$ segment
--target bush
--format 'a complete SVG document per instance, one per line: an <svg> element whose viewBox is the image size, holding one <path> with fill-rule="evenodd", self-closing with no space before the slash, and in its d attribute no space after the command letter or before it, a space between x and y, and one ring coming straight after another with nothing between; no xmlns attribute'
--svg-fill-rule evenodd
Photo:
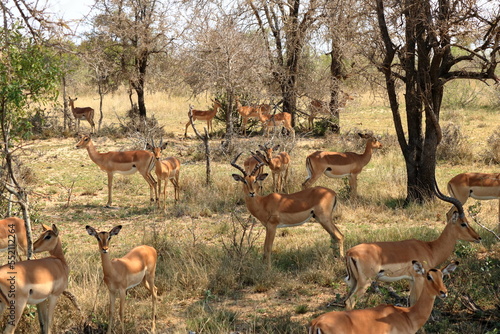
<svg viewBox="0 0 500 334"><path fill-rule="evenodd" d="M453 123L447 123L442 129L442 139L440 143L437 148L437 160L445 160L453 164L458 164L463 163L468 161L472 161L473 157L473 153L470 144L469 144L466 136L462 134L461 127Z"/></svg>
<svg viewBox="0 0 500 334"><path fill-rule="evenodd" d="M487 147L483 154L482 155L485 162L490 164L493 163L497 164L500 163L500 127L497 127L496 129L488 139L487 142Z"/></svg>

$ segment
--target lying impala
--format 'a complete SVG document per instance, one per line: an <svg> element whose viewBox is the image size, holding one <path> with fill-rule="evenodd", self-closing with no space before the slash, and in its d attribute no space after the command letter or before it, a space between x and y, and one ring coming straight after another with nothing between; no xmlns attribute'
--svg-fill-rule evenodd
<svg viewBox="0 0 500 334"><path fill-rule="evenodd" d="M95 133L94 113L94 109L90 107L75 107L73 102L77 100L77 98L71 99L68 95L69 102L72 112L73 115L77 123L77 133L79 133L80 125L80 120L87 120L89 123L91 127L91 133Z"/></svg>
<svg viewBox="0 0 500 334"><path fill-rule="evenodd" d="M110 259L109 250L109 244L111 237L118 234L123 226L117 225L108 232L98 232L92 227L87 225L86 229L89 235L94 236L97 240L103 268L104 280L109 290L110 305L109 310L109 321L107 334L111 334L113 325L113 317L115 309L115 302L117 295L120 299L120 310L121 330L124 334L124 309L127 290L143 282L145 286L152 294L152 323L151 332L155 333L155 321L157 294L157 288L154 283L157 258L157 253L154 248L146 245L139 246L134 248L124 256L120 258Z"/></svg>
<svg viewBox="0 0 500 334"><path fill-rule="evenodd" d="M181 164L177 158L173 157L168 157L163 160L160 160L162 151L167 147L167 142L163 143L161 139L159 147L155 147L153 142L153 145L147 144L147 149L151 150L155 158L155 172L157 177L158 187L158 196L161 197L161 188L162 180L164 180L163 196L164 202L163 208L167 207L166 206L166 195L167 181L170 180L174 187L174 195L175 201L179 201L179 173ZM160 201L157 201L158 207L160 207Z"/></svg>
<svg viewBox="0 0 500 334"><path fill-rule="evenodd" d="M436 195L442 200L453 204L456 209L440 236L434 241L423 241L414 239L392 242L363 243L353 247L347 251L346 256L347 275L346 280L350 291L346 300L346 306L348 310L354 308L357 299L364 294L374 278L385 282L391 282L403 279L410 279L410 306L415 304L420 292L415 287L412 272L407 265L413 259L417 259L428 267L436 267L445 261L451 255L454 250L457 239L472 242L480 242L481 238L473 228L469 225L460 202L454 198L448 197L442 194L435 185ZM380 272L384 272L384 276L378 278Z"/></svg>
<svg viewBox="0 0 500 334"><path fill-rule="evenodd" d="M222 107L222 104L217 100L212 100L213 104L213 105L212 109L206 110L196 110L191 106L190 105L189 113L191 113L193 122L197 120L206 120L207 122L207 130L209 134L213 129L212 128L212 121L218 111L218 109ZM185 137L187 137L187 130L189 126L190 124L191 126L191 120L190 120L186 123L185 128Z"/></svg>
<svg viewBox="0 0 500 334"><path fill-rule="evenodd" d="M34 253L46 251L50 253L50 257L7 264L0 268L0 315L4 312L5 308L9 309L9 314L4 333L14 333L15 330L27 304L36 304L42 333L51 333L54 310L59 296L63 294L68 284L69 269L64 256L58 230L56 226L49 227L43 224L43 232L33 245Z"/></svg>
<svg viewBox="0 0 500 334"><path fill-rule="evenodd" d="M236 107L238 112L242 118L242 125L245 137L246 135L247 123L250 118L260 119L261 114L265 115L269 115L271 112L271 106L268 104L262 104L254 106L242 106L240 102L238 97L236 97Z"/></svg>
<svg viewBox="0 0 500 334"><path fill-rule="evenodd" d="M457 175L450 180L447 185L448 193L453 197L459 200L464 205L469 197L478 200L500 199L500 173L463 173ZM498 221L500 230L500 200L499 203L499 212ZM450 210L447 215L451 214L452 210Z"/></svg>
<svg viewBox="0 0 500 334"><path fill-rule="evenodd" d="M262 161L270 168L272 172L273 182L273 192L283 192L285 186L287 181L289 165L290 165L290 157L288 153L284 151L273 157L273 153L277 151L280 145L276 145L275 147L267 147L267 143L265 146L259 145L259 147L264 153L259 155ZM261 152L257 151L258 155Z"/></svg>
<svg viewBox="0 0 500 334"><path fill-rule="evenodd" d="M358 133L361 138L367 139L367 141L364 153L360 154L352 152L342 152L344 153L335 152L317 151L309 155L306 159L306 167L308 176L302 185L303 190L310 187L314 184L319 177L323 174L331 178L338 178L349 177L350 193L353 197L357 196L357 178L364 166L368 164L371 159L373 150L381 148L382 144L372 135Z"/></svg>
<svg viewBox="0 0 500 334"><path fill-rule="evenodd" d="M24 220L16 217L9 217L0 221L0 251L8 251L10 260L11 255L15 255L15 259L21 260L20 253L23 253L26 257L27 253L27 236L26 231L25 224Z"/></svg>
<svg viewBox="0 0 500 334"><path fill-rule="evenodd" d="M330 108L328 103L324 101L316 99L311 99L309 106L308 126L311 130L314 125L314 120L318 114L329 115L330 113ZM337 104L338 109L344 108L349 100L354 100L354 98L345 92L341 92L341 96Z"/></svg>
<svg viewBox="0 0 500 334"><path fill-rule="evenodd" d="M141 174L148 184L150 188L150 200L153 202L158 200L158 195L156 187L156 181L151 174L152 169L155 167L155 160L152 152L144 150L100 153L96 149L89 135L83 135L80 140L76 145L76 148L86 148L90 158L96 164L105 172L107 173L108 179L108 199L106 207L111 207L112 203L112 189L113 177L115 173L127 175L133 174L138 171ZM152 196L154 192L155 197Z"/></svg>
<svg viewBox="0 0 500 334"><path fill-rule="evenodd" d="M411 334L415 333L423 326L430 316L434 303L436 297L445 298L447 295L447 289L443 282L443 276L449 274L456 269L458 263L452 263L442 270L434 269L430 269L426 275L422 264L413 260L413 269L416 283L420 288L422 292L417 302L411 307L407 308L384 304L379 305L373 308L357 310L329 312L322 315L313 320L309 329L309 334L393 334Z"/></svg>
<svg viewBox="0 0 500 334"><path fill-rule="evenodd" d="M290 227L302 225L312 217L314 217L330 235L332 239L337 240L339 248L340 255L344 257L344 246L343 248L344 237L333 223L333 214L337 201L336 195L334 191L330 189L321 187L315 187L291 194L286 194L272 193L266 196L261 196L256 193L255 185L259 180L263 180L269 175L265 173L256 176L257 169L265 163L261 162L249 173L235 163L241 154L240 152L230 164L240 171L244 175L232 174L232 176L235 180L243 183L243 190L246 205L251 214L263 224L266 230L264 249L264 259L270 268L272 262L270 257L277 227Z"/></svg>

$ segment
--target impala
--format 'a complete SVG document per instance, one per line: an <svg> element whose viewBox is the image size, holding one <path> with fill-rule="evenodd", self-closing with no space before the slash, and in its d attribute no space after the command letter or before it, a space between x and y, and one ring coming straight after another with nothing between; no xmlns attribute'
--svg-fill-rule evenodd
<svg viewBox="0 0 500 334"><path fill-rule="evenodd" d="M222 107L222 104L217 100L212 100L213 104L213 105L212 109L206 110L195 110L191 105L190 107L188 115L189 117L189 112L192 116L192 122L196 121L197 120L206 120L207 122L207 129L208 133L213 130L212 127L212 121L218 111L218 109ZM187 130L189 126L191 123L191 119L186 123L185 128L185 137L187 137Z"/></svg>
<svg viewBox="0 0 500 334"><path fill-rule="evenodd" d="M287 181L288 174L288 170L290 163L290 155L286 152L281 152L277 155L273 157L273 152L277 151L280 145L276 145L275 147L270 147L259 145L259 147L264 153L259 156L264 163L269 166L272 172L273 182L273 192L283 192L285 186Z"/></svg>
<svg viewBox="0 0 500 334"><path fill-rule="evenodd" d="M245 196L245 202L248 209L253 216L260 221L265 228L266 232L264 247L264 258L269 268L271 265L271 256L272 247L276 232L277 227L290 227L302 225L312 217L314 217L330 235L334 239L338 242L340 256L344 256L344 246L343 248L344 237L333 222L333 211L336 206L337 200L335 192L331 189L320 187L315 187L291 194L286 194L272 193L266 196L261 196L256 193L255 185L259 180L263 180L269 175L265 173L256 177L256 172L263 162L259 163L249 174L240 166L235 163L241 154L240 152L230 164L240 171L244 175L232 174L233 179L243 183L242 189Z"/></svg>
<svg viewBox="0 0 500 334"><path fill-rule="evenodd" d="M384 304L379 305L373 308L357 310L341 311L335 311L326 313L318 317L311 322L309 330L309 334L352 334L356 333L371 334L412 334L417 332L425 323L429 317L433 308L434 302L436 297L445 298L447 295L447 289L443 282L443 276L448 275L456 269L458 263L452 263L442 270L435 269L431 269L426 273L421 263L413 261L412 269L414 273L415 279L422 292L417 302L412 307L400 307L392 305ZM381 277L385 274L381 272ZM409 263L405 266L410 267Z"/></svg>
<svg viewBox="0 0 500 334"><path fill-rule="evenodd" d="M75 107L73 102L77 100L77 98L72 99L68 96L70 106L74 117L77 123L77 133L79 132L80 126L80 120L87 120L89 123L91 127L91 133L95 133L94 113L94 109L90 107Z"/></svg>
<svg viewBox="0 0 500 334"><path fill-rule="evenodd" d="M353 309L357 300L366 290L374 279L386 282L391 282L403 279L410 279L410 306L414 304L418 298L420 292L415 288L411 270L406 266L412 259L416 259L430 268L438 266L446 260L454 250L457 239L472 242L480 242L481 238L475 230L469 225L460 202L454 198L443 195L435 184L436 194L440 199L453 204L456 208L451 218L447 223L445 228L437 239L432 241L423 241L414 239L392 242L384 242L364 243L353 247L347 251L346 256L347 276L346 281L350 290L346 300L346 309ZM376 277L381 272L386 274L382 277Z"/></svg>
<svg viewBox="0 0 500 334"><path fill-rule="evenodd" d="M108 199L106 207L111 207L112 203L112 189L113 177L115 173L127 175L133 174L138 171L141 174L148 184L150 188L150 200L153 202L158 199L158 195L156 187L156 181L151 174L152 169L155 167L155 160L152 152L144 150L100 153L96 149L91 139L91 137L87 135L83 135L80 140L76 145L76 148L86 148L91 160L100 167L103 171L107 173L108 179ZM155 196L153 198L153 191Z"/></svg>
<svg viewBox="0 0 500 334"><path fill-rule="evenodd" d="M242 106L240 102L238 97L236 97L236 107L238 112L242 118L242 125L245 137L246 135L246 131L248 119L253 118L260 119L260 114L269 115L271 111L271 106L268 104L262 104L255 106Z"/></svg>
<svg viewBox="0 0 500 334"><path fill-rule="evenodd" d="M357 134L362 138L367 139L365 150L363 154L359 154L352 152L342 152L344 153L335 152L317 151L309 155L306 159L306 167L308 176L301 186L305 189L313 185L319 177L323 174L331 178L338 178L349 177L350 193L353 197L357 196L357 178L364 166L368 164L371 159L373 150L381 148L382 144L374 137L368 134L362 134Z"/></svg>
<svg viewBox="0 0 500 334"><path fill-rule="evenodd" d="M284 127L289 131L287 132L294 134L294 130L291 124L291 114L287 112L282 112L274 115L264 114L260 114L259 118L263 126L264 131L267 137L269 136L269 133L272 127L273 129L279 127L280 129Z"/></svg>
<svg viewBox="0 0 500 334"><path fill-rule="evenodd" d="M116 226L108 232L98 232L92 227L87 225L86 229L89 235L94 236L97 240L103 268L104 280L109 290L110 305L109 310L109 323L107 331L108 334L112 331L116 297L119 296L120 300L120 316L122 333L124 333L124 310L126 294L127 290L143 282L145 286L152 294L152 324L151 331L155 333L155 321L157 294L157 289L154 283L157 258L157 253L154 248L146 245L142 245L134 248L121 258L110 259L109 250L109 244L112 236L118 235L122 227L121 225Z"/></svg>
<svg viewBox="0 0 500 334"><path fill-rule="evenodd" d="M35 253L46 251L50 253L49 257L6 264L0 268L0 315L7 308L9 312L4 333L14 333L20 319L27 304L36 304L42 333L51 333L54 310L59 296L63 294L68 284L69 269L64 256L58 230L56 226L49 227L42 224L43 232L33 245Z"/></svg>
<svg viewBox="0 0 500 334"><path fill-rule="evenodd" d="M16 255L13 257L21 261L20 253L22 252L26 257L27 253L27 237L25 225L24 220L16 217L10 217L0 221L0 251L8 251L9 259L11 258L11 255Z"/></svg>
<svg viewBox="0 0 500 334"><path fill-rule="evenodd" d="M179 173L181 164L177 158L173 157L168 157L163 160L160 160L162 151L167 147L167 142L163 143L161 139L159 147L155 147L153 142L153 145L147 144L147 148L152 151L155 158L155 172L157 177L158 187L158 196L161 197L161 188L162 180L164 180L163 196L164 200L164 209L166 206L166 195L167 181L170 180L174 187L174 197L175 201L179 201ZM160 201L157 201L158 207L160 207Z"/></svg>
<svg viewBox="0 0 500 334"><path fill-rule="evenodd" d="M463 206L469 197L479 200L500 199L500 173L463 173L455 176L448 183L447 188L450 195L460 201ZM500 231L500 200L499 202L499 214L498 219ZM450 215L452 210L447 214Z"/></svg>
<svg viewBox="0 0 500 334"><path fill-rule="evenodd" d="M311 99L309 106L308 126L311 130L314 125L314 120L317 116L319 114L329 115L331 112L328 103L324 101L316 99ZM354 98L348 94L343 91L341 97L336 105L338 109L344 108L349 100L354 100Z"/></svg>

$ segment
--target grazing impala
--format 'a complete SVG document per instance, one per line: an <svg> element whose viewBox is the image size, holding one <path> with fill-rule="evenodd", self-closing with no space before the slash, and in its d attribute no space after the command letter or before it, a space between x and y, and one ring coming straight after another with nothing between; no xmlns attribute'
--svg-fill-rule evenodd
<svg viewBox="0 0 500 334"><path fill-rule="evenodd" d="M34 253L46 251L50 253L49 257L6 264L0 268L0 315L7 308L9 312L4 333L14 333L20 319L27 304L36 304L42 333L46 334L51 332L54 310L59 296L63 294L68 284L69 269L64 256L58 230L56 226L49 227L43 224L43 232L33 245Z"/></svg>
<svg viewBox="0 0 500 334"><path fill-rule="evenodd" d="M251 214L263 224L266 230L264 249L264 259L270 268L272 262L270 257L277 227L290 227L302 225L312 217L314 217L330 235L332 239L337 239L340 256L344 256L344 246L343 248L344 237L333 222L333 214L337 201L336 195L334 191L330 189L321 187L315 187L291 194L286 194L272 193L266 196L261 196L256 193L255 187L255 183L266 178L269 174L260 174L257 178L256 173L259 167L265 163L261 162L256 166L252 172L248 173L240 166L235 163L241 154L239 153L230 164L240 171L244 175L232 174L232 176L235 180L243 183L243 190L246 205Z"/></svg>
<svg viewBox="0 0 500 334"><path fill-rule="evenodd" d="M267 147L267 143L265 146L259 145L259 148L265 153L258 155L264 163L269 166L272 172L273 182L273 192L283 192L287 181L289 165L291 160L289 154L286 152L281 152L277 155L273 157L273 152L277 151L280 145L276 145L275 147ZM260 154L259 150L257 153Z"/></svg>
<svg viewBox="0 0 500 334"><path fill-rule="evenodd" d="M91 133L95 133L94 113L94 109L90 107L75 107L73 102L77 100L77 98L72 99L68 96L70 106L74 117L77 123L77 133L79 133L80 125L80 120L87 120L89 123L91 127Z"/></svg>
<svg viewBox="0 0 500 334"><path fill-rule="evenodd" d="M463 173L455 176L448 183L447 188L450 195L451 196L457 199L464 205L469 197L479 200L500 199L500 178L500 173ZM499 211L498 222L500 231L500 200L499 201ZM452 213L451 209L448 215Z"/></svg>
<svg viewBox="0 0 500 334"><path fill-rule="evenodd" d="M349 177L350 193L352 197L357 196L357 178L364 166L368 164L371 159L373 149L381 148L382 144L372 135L358 133L361 138L367 139L365 150L363 154L359 154L352 152L342 152L344 153L335 152L317 151L309 155L306 159L306 167L308 176L301 186L305 189L313 185L319 177L323 174L331 178L338 178Z"/></svg>
<svg viewBox="0 0 500 334"><path fill-rule="evenodd" d="M133 174L138 171L147 182L150 188L150 198L153 203L158 197L156 186L156 181L151 174L151 172L155 165L155 160L153 155L150 151L143 150L116 152L101 153L97 151L89 135L83 135L80 140L76 145L76 148L86 148L90 158L96 164L105 172L107 173L108 179L108 199L106 207L111 207L112 203L112 189L113 177L115 173L127 175ZM154 192L155 197L152 196Z"/></svg>
<svg viewBox="0 0 500 334"><path fill-rule="evenodd" d="M154 248L146 245L139 246L134 248L124 256L120 258L110 259L109 250L109 244L112 236L117 235L123 226L117 225L108 232L97 232L93 227L86 225L87 234L96 237L101 257L104 277L104 281L109 289L110 304L109 311L109 322L107 332L109 334L112 332L116 296L120 297L120 316L122 333L124 333L124 310L126 294L127 290L143 282L145 286L152 294L152 323L151 332L155 333L155 321L157 294L157 289L154 282L157 259L157 253Z"/></svg>
<svg viewBox="0 0 500 334"><path fill-rule="evenodd" d="M410 334L416 333L425 323L428 319L433 308L434 302L436 297L445 298L447 295L447 289L443 282L443 276L448 275L457 268L458 263L452 263L442 270L435 269L431 269L426 273L421 263L413 261L412 265L413 275L422 292L417 302L411 307L400 307L386 304L382 304L372 308L367 309L329 312L318 317L311 322L308 334L311 334ZM384 272L379 275L383 276ZM409 263L406 267L410 267Z"/></svg>
<svg viewBox="0 0 500 334"><path fill-rule="evenodd" d="M167 181L170 180L174 187L174 197L175 201L179 201L179 173L181 164L177 158L173 157L168 157L161 161L161 152L167 147L167 142L163 143L163 138L160 142L159 147L155 147L153 142L153 145L147 144L147 149L151 150L155 158L155 172L157 177L158 187L158 195L161 200L161 188L162 180L164 180L163 196L164 202L163 208L167 207L166 206L166 195ZM158 201L158 207L160 207L160 201Z"/></svg>
<svg viewBox="0 0 500 334"><path fill-rule="evenodd" d="M481 238L469 224L465 216L462 206L458 200L443 195L435 185L436 194L440 199L453 204L456 209L440 236L435 240L429 242L413 239L401 241L387 242L363 243L349 249L346 254L346 263L348 275L346 281L350 290L346 302L346 309L353 309L358 298L364 294L373 279L377 279L386 282L391 282L403 279L410 279L410 305L414 304L418 298L420 292L415 288L411 270L406 265L413 259L417 259L428 267L436 267L445 261L451 255L454 250L457 240L463 240L471 242L480 242ZM386 274L382 277L376 277L381 272Z"/></svg>
<svg viewBox="0 0 500 334"><path fill-rule="evenodd" d="M207 130L209 134L212 130L213 132L212 125L212 121L218 111L218 109L222 107L222 104L217 100L212 100L213 104L213 105L212 109L206 110L195 110L191 105L190 107L188 115L189 117L189 112L192 116L192 120L193 122L197 120L206 120L207 122ZM191 119L186 123L185 128L185 137L187 137L187 130L189 126L191 123Z"/></svg>
<svg viewBox="0 0 500 334"><path fill-rule="evenodd" d="M27 253L27 236L26 231L25 224L24 220L16 217L10 217L0 221L0 251L8 251L10 259L11 254L15 254L15 258L21 261L20 255L21 251L26 257Z"/></svg>
<svg viewBox="0 0 500 334"><path fill-rule="evenodd" d="M294 130L292 126L291 118L291 114L287 112L282 112L274 115L264 114L260 114L259 118L263 126L264 131L267 137L269 137L269 133L271 129L279 128L281 130L284 126L288 131L288 132L294 135Z"/></svg>
<svg viewBox="0 0 500 334"><path fill-rule="evenodd" d="M314 125L314 120L318 114L330 115L330 109L328 103L321 100L315 99L311 99L309 106L308 126L311 130ZM341 96L337 104L338 109L344 108L349 100L354 100L354 98L345 92L341 92Z"/></svg>
<svg viewBox="0 0 500 334"><path fill-rule="evenodd" d="M240 102L238 97L236 97L236 107L238 112L242 118L242 125L245 137L246 136L246 132L248 119L252 118L259 119L261 114L265 115L269 115L271 112L271 106L268 104L262 104L254 106L242 106Z"/></svg>

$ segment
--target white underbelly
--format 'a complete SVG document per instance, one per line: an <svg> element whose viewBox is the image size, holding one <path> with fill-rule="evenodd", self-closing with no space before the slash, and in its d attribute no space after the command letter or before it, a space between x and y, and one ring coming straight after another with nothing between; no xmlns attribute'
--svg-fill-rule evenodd
<svg viewBox="0 0 500 334"><path fill-rule="evenodd" d="M277 225L278 228L289 227L299 226L304 224L305 223L311 219L309 218L313 217L313 215L312 213L302 215L304 216L300 215L293 217L296 219L288 218L286 214L281 214L280 217L280 222L283 221L288 223L281 223Z"/></svg>

